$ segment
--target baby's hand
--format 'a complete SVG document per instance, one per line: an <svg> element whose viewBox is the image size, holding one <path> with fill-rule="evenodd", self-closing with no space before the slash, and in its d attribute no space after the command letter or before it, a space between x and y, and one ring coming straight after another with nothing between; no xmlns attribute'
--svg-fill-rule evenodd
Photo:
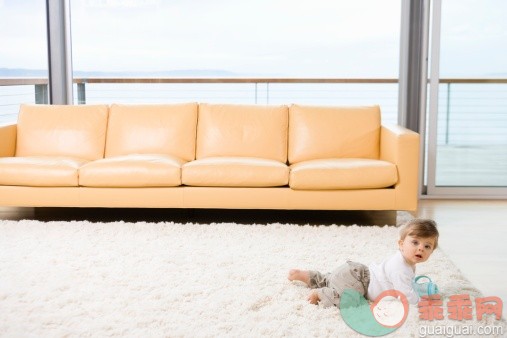
<svg viewBox="0 0 507 338"><path fill-rule="evenodd" d="M317 305L320 300L320 299L317 292L315 291L313 291L308 297L308 301L312 304Z"/></svg>

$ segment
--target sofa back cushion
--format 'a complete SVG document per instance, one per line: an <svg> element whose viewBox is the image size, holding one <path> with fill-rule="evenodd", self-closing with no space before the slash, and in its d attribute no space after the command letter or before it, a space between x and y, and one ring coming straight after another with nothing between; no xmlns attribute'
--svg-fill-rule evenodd
<svg viewBox="0 0 507 338"><path fill-rule="evenodd" d="M195 144L197 117L197 103L186 103L182 104L140 105L125 105L113 104L110 109L106 146L106 157L120 156L132 154L161 154L175 156L186 161L195 160Z"/></svg>
<svg viewBox="0 0 507 338"><path fill-rule="evenodd" d="M332 107L291 105L289 109L289 142L288 159L290 164L310 160L332 158L355 158L378 159L380 143L380 106L362 107Z"/></svg>
<svg viewBox="0 0 507 338"><path fill-rule="evenodd" d="M233 157L253 157L276 160L286 164L287 157L288 106L234 105L200 104L197 135L197 150L196 155L197 159L222 156Z"/></svg>
<svg viewBox="0 0 507 338"><path fill-rule="evenodd" d="M16 157L37 156L56 156L71 157L89 160L103 158L108 114L108 105L21 105L18 118L16 153Z"/></svg>

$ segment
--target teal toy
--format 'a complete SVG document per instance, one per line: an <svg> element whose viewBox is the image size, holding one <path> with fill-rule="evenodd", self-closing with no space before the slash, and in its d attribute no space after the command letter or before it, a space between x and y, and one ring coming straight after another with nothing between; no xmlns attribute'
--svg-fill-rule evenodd
<svg viewBox="0 0 507 338"><path fill-rule="evenodd" d="M425 296L429 296L434 295L439 293L439 291L438 286L434 283L432 281L428 276L422 275L420 275L415 277L412 283L413 285L414 290L417 292L420 297Z"/></svg>

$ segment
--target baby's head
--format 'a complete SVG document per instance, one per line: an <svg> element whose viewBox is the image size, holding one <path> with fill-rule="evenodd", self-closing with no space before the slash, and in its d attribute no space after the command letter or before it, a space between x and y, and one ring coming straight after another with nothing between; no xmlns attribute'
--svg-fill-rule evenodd
<svg viewBox="0 0 507 338"><path fill-rule="evenodd" d="M418 263L426 261L434 250L438 245L439 231L438 233L436 222L429 219L412 219L405 224L400 230L399 248L408 263L414 265Z"/></svg>

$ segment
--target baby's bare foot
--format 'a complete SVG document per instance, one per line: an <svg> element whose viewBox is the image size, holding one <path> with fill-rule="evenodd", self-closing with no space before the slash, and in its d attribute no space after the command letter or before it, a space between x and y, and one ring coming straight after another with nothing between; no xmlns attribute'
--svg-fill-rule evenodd
<svg viewBox="0 0 507 338"><path fill-rule="evenodd" d="M291 282L295 280L303 282L308 285L309 285L310 280L309 276L309 272L304 270L294 269L292 269L289 271L288 278Z"/></svg>

